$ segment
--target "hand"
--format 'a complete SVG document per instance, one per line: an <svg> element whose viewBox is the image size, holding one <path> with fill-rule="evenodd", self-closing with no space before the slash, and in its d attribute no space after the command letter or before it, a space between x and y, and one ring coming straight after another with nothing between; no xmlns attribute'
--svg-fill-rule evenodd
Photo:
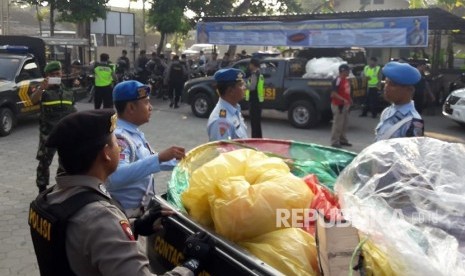
<svg viewBox="0 0 465 276"><path fill-rule="evenodd" d="M208 255L214 246L214 240L210 235L205 232L197 232L186 239L184 250L184 254L187 260L191 259L195 259L199 261L205 260Z"/></svg>
<svg viewBox="0 0 465 276"><path fill-rule="evenodd" d="M175 213L167 207L163 206L157 202L143 215L139 218L134 221L134 231L136 235L148 236L154 233L161 225L160 218L171 215Z"/></svg>
<svg viewBox="0 0 465 276"><path fill-rule="evenodd" d="M159 153L159 162L165 162L174 159L179 160L185 157L185 149L182 147L173 146Z"/></svg>

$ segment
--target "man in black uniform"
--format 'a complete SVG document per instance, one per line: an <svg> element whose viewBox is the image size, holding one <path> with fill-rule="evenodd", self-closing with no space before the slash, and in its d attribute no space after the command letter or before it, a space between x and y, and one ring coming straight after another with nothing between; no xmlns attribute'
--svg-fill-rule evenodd
<svg viewBox="0 0 465 276"><path fill-rule="evenodd" d="M122 50L122 56L121 56L117 59L116 66L116 74L118 81L119 82L123 80L123 78L124 74L128 73L130 68L130 61L128 57L127 56L127 52L126 50Z"/></svg>
<svg viewBox="0 0 465 276"><path fill-rule="evenodd" d="M184 66L180 63L178 55L175 55L168 69L167 81L168 83L168 94L170 98L170 107L179 108L178 104L182 93L182 91L187 73Z"/></svg>
<svg viewBox="0 0 465 276"><path fill-rule="evenodd" d="M260 60L252 58L249 64L250 77L247 83L247 88L245 98L250 104L249 112L250 114L251 128L251 138L262 138L261 119L262 108L261 106L264 99L264 77L260 71Z"/></svg>
<svg viewBox="0 0 465 276"><path fill-rule="evenodd" d="M141 217L130 223L106 190L104 183L108 176L115 171L118 165L120 152L116 138L113 132L116 126L116 116L113 110L91 110L93 111L78 112L66 117L58 123L50 135L46 146L57 148L59 156L67 175L57 177L57 185L41 193L31 204L29 215L29 225L41 275L83 275L87 276L100 275L151 275L147 258L137 250L137 235L147 236L153 234L162 217L173 214L170 210L157 204L153 206ZM205 233L198 233L186 239L185 262L164 275L193 275L214 245L212 239Z"/></svg>
<svg viewBox="0 0 465 276"><path fill-rule="evenodd" d="M146 68L146 65L149 60L146 55L146 51L145 50L141 50L139 56L136 61L135 68L136 72L138 76L138 81L144 84L148 83L147 82L149 73Z"/></svg>

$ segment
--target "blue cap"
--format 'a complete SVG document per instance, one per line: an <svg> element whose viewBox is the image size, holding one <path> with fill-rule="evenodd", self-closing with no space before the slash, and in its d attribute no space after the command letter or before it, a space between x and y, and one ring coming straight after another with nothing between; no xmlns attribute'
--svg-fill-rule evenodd
<svg viewBox="0 0 465 276"><path fill-rule="evenodd" d="M220 82L230 82L239 81L243 80L244 74L241 70L233 68L229 68L227 69L221 69L217 71L214 75L214 77L215 81Z"/></svg>
<svg viewBox="0 0 465 276"><path fill-rule="evenodd" d="M383 75L390 79L393 82L400 85L414 85L420 81L421 75L419 71L415 68L407 63L401 63L392 61L386 64L382 71Z"/></svg>
<svg viewBox="0 0 465 276"><path fill-rule="evenodd" d="M113 102L127 101L131 101L141 99L149 96L150 90L148 86L141 83L133 80L124 81L116 85L113 90Z"/></svg>

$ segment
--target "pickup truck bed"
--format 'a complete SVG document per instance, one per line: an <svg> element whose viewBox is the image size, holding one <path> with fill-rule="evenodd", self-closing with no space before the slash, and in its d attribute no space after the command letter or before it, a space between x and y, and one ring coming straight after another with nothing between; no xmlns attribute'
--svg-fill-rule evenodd
<svg viewBox="0 0 465 276"><path fill-rule="evenodd" d="M147 252L150 262L151 269L155 273L163 273L172 269L184 261L184 256L182 252L185 240L189 235L199 231L204 231L209 233L215 240L216 245L211 257L207 263L203 264L204 268L198 275L223 275L227 276L250 275L284 275L268 265L250 254L236 245L217 236L214 232L204 228L194 222L187 216L177 211L173 208L177 215L164 219L163 228L164 229L147 238ZM155 199L160 203L172 207L169 203L159 196Z"/></svg>

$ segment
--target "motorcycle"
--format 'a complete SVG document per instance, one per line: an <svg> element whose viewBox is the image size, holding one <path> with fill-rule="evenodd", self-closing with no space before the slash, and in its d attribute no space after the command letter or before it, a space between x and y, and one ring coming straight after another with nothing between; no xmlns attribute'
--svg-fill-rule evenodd
<svg viewBox="0 0 465 276"><path fill-rule="evenodd" d="M157 98L163 98L163 100L167 100L169 98L168 97L165 92L164 81L164 80L163 76L156 75L152 75L149 79L148 82L150 86L151 90L151 95Z"/></svg>
<svg viewBox="0 0 465 276"><path fill-rule="evenodd" d="M465 88L465 73L462 73L459 77L452 82L450 83L449 88L449 94L454 91L458 89Z"/></svg>

